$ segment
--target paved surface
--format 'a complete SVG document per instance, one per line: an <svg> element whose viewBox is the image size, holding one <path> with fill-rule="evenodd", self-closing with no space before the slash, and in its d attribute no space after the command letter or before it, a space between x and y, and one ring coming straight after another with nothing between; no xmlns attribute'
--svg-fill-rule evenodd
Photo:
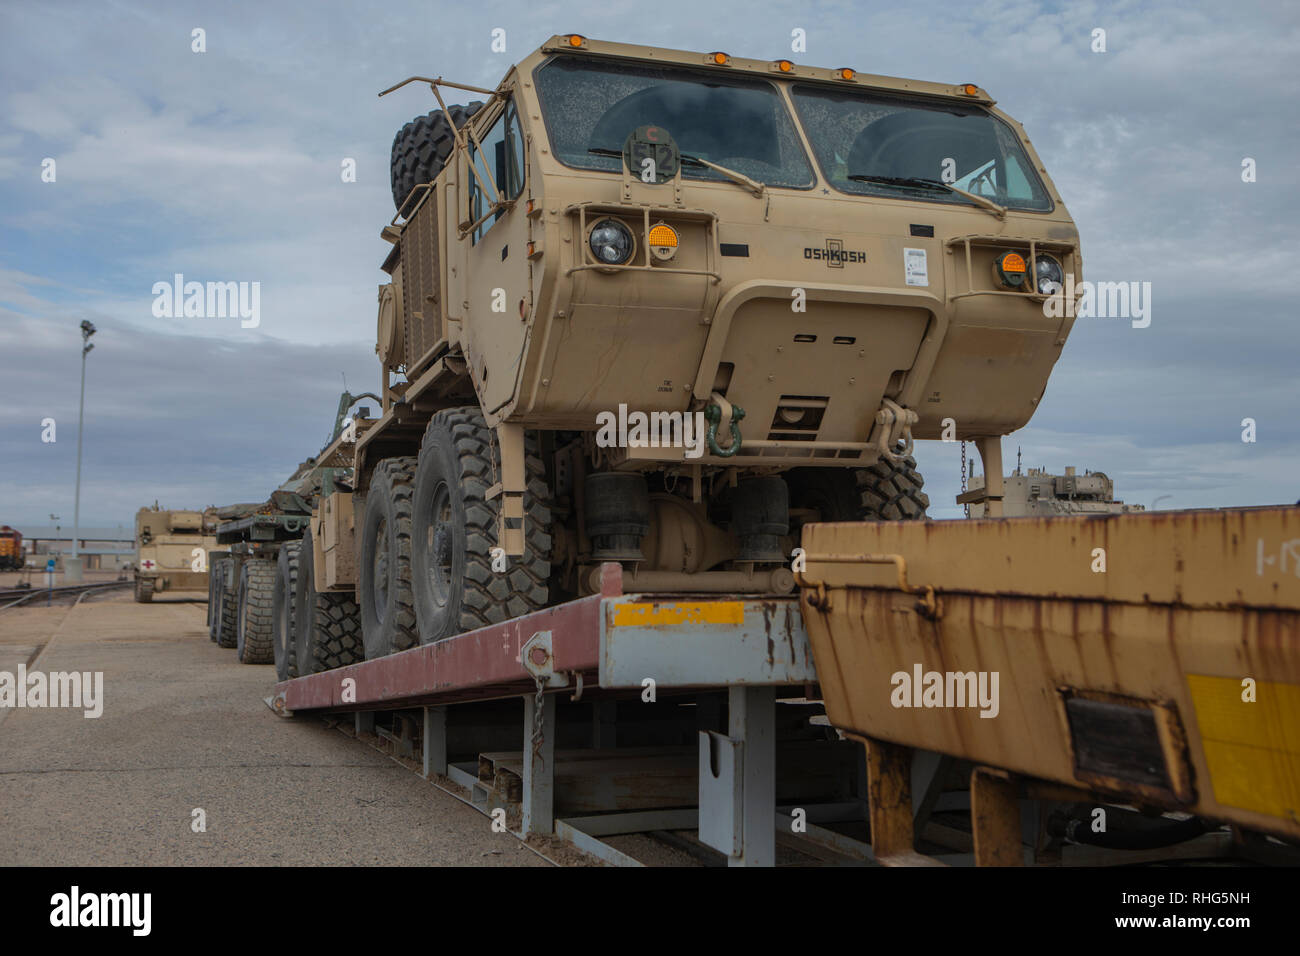
<svg viewBox="0 0 1300 956"><path fill-rule="evenodd" d="M74 608L19 608L0 613L0 671L103 671L104 715L87 720L81 710L0 708L0 865L124 865L355 864L548 866L509 834L492 834L488 819L370 748L326 727L319 719L278 719L262 702L274 684L273 667L244 665L208 640L204 604L178 592L138 606L128 592L99 598ZM207 832L192 832L193 810L205 810Z"/></svg>

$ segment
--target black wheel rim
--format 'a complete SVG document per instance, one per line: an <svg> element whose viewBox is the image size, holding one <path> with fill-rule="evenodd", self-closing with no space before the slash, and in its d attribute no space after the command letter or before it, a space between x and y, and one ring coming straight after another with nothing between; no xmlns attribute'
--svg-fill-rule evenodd
<svg viewBox="0 0 1300 956"><path fill-rule="evenodd" d="M454 551L454 529L450 496L447 484L440 481L433 491L429 510L430 520L426 529L425 550L426 564L433 598L438 607L446 607L451 597L451 586Z"/></svg>

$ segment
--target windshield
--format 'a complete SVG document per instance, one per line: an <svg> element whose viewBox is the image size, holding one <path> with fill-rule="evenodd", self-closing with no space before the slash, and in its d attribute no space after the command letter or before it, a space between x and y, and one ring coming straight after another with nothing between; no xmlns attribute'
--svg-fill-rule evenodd
<svg viewBox="0 0 1300 956"><path fill-rule="evenodd" d="M598 170L619 171L624 141L637 127L649 125L661 127L671 134L682 153L713 162L771 186L811 188L814 175L785 104L770 82L718 76L684 69L652 67L574 57L557 57L540 66L535 79L553 153L568 166ZM685 164L681 176L691 179L727 181L726 176L707 168Z"/></svg>
<svg viewBox="0 0 1300 956"><path fill-rule="evenodd" d="M1010 127L977 106L957 103L941 104L797 84L792 91L797 111L824 175L836 189L846 193L953 203L970 203L967 198L926 187L923 182L909 185L895 180L914 179L938 180L1012 208L1050 212L1053 203Z"/></svg>

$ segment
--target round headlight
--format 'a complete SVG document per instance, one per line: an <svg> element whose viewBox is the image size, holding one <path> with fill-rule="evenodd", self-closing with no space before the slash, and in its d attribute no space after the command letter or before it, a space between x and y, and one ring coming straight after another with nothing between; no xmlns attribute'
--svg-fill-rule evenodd
<svg viewBox="0 0 1300 956"><path fill-rule="evenodd" d="M1041 255L1036 255L1036 288L1039 293L1045 295L1054 295L1060 293L1063 288L1063 267L1053 257Z"/></svg>
<svg viewBox="0 0 1300 956"><path fill-rule="evenodd" d="M634 246L633 236L628 228L620 220L606 218L596 223L589 235L589 247L598 262L609 265L619 265L625 263L632 257Z"/></svg>

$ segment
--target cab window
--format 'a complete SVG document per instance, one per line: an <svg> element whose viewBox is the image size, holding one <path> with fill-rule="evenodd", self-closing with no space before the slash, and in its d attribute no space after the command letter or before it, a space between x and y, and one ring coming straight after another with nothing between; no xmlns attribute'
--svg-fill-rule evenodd
<svg viewBox="0 0 1300 956"><path fill-rule="evenodd" d="M793 100L823 173L834 188L846 193L948 203L967 203L965 198L933 188L925 180L945 182L1018 210L1051 211L1053 203L1015 134L1004 122L974 104L906 98L863 91L799 84L793 87Z"/></svg>
<svg viewBox="0 0 1300 956"><path fill-rule="evenodd" d="M514 200L521 194L524 184L524 137L514 103L510 100L504 112L485 134L480 134L481 151L475 147L472 140L469 144L470 160L478 174L470 176L469 195L470 221L477 221L486 215L493 205L495 197L491 195L491 184L495 183L505 200ZM495 214L478 225L474 231L472 241L476 243L504 213L499 209Z"/></svg>

